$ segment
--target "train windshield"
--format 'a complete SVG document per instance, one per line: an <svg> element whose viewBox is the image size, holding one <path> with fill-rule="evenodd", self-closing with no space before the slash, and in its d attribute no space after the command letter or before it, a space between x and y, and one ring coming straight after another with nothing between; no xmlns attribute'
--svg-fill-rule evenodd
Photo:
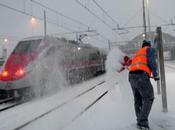
<svg viewBox="0 0 175 130"><path fill-rule="evenodd" d="M37 39L39 40L35 40L21 41L19 42L13 53L27 53L36 52L37 49L41 41L41 39Z"/></svg>

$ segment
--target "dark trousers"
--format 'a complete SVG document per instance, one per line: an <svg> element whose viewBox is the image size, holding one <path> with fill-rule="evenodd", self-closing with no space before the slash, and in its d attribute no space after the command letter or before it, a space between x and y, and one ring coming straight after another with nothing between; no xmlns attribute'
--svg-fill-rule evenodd
<svg viewBox="0 0 175 130"><path fill-rule="evenodd" d="M129 73L129 81L131 85L134 97L135 104L134 102L136 116L137 118L137 123L140 125L144 126L148 126L148 117L151 110L152 105L154 98L154 93L153 88L148 75L144 72L142 73Z"/></svg>

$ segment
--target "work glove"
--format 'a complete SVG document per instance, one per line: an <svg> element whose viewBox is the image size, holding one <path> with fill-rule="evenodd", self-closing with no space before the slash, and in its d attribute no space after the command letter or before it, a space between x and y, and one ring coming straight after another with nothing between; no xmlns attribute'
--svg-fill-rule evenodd
<svg viewBox="0 0 175 130"><path fill-rule="evenodd" d="M156 77L153 77L155 81L161 80L160 79L160 77L158 76L154 76Z"/></svg>
<svg viewBox="0 0 175 130"><path fill-rule="evenodd" d="M123 65L126 66L130 66L132 61L131 60L128 56L124 56L123 61Z"/></svg>

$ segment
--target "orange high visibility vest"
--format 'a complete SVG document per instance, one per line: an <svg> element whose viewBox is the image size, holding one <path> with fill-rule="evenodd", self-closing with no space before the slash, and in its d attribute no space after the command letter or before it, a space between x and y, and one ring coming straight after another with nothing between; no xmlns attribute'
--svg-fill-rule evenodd
<svg viewBox="0 0 175 130"><path fill-rule="evenodd" d="M148 47L143 47L145 48L142 48L136 52L134 57L132 58L132 62L130 66L129 67L129 71L143 70L143 71L147 72L150 77L152 72L151 70L148 66L147 53L147 51L146 51Z"/></svg>

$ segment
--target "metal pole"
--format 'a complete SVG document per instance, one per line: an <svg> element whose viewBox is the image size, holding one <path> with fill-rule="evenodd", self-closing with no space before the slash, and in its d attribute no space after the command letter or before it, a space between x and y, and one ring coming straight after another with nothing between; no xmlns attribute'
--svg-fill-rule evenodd
<svg viewBox="0 0 175 130"><path fill-rule="evenodd" d="M75 32L76 36L76 41L79 42L78 34L79 33Z"/></svg>
<svg viewBox="0 0 175 130"><path fill-rule="evenodd" d="M166 87L165 75L164 62L163 48L162 33L161 27L157 27L157 41L159 53L159 57L160 69L160 75L161 79L160 77L161 83L161 88L162 96L162 100L163 112L168 112L167 100Z"/></svg>
<svg viewBox="0 0 175 130"><path fill-rule="evenodd" d="M161 94L161 90L160 89L161 85L160 81L161 80L157 81L157 94L160 95ZM160 62L158 62L158 75L160 75ZM160 61L159 58L160 60L159 55L159 53L158 56L158 61Z"/></svg>
<svg viewBox="0 0 175 130"><path fill-rule="evenodd" d="M148 39L151 40L151 34L150 36L151 31L151 27L150 18L150 0L147 0L147 10L148 24L148 33L149 31L148 35Z"/></svg>
<svg viewBox="0 0 175 130"><path fill-rule="evenodd" d="M160 75L160 65L159 60L160 62L159 58L159 54L158 41L158 33L154 40L154 48L156 49L157 57L157 61L158 71L158 75ZM161 86L160 81L159 79L157 82L157 94L160 95L161 94L160 90L161 92L160 88L160 84Z"/></svg>
<svg viewBox="0 0 175 130"><path fill-rule="evenodd" d="M108 42L109 52L111 49L111 44L109 39Z"/></svg>
<svg viewBox="0 0 175 130"><path fill-rule="evenodd" d="M46 36L46 27L47 29L46 22L46 13L44 9L44 36Z"/></svg>
<svg viewBox="0 0 175 130"><path fill-rule="evenodd" d="M145 8L145 1L143 0L143 25L144 29L145 39L147 39L147 35L146 26L146 21Z"/></svg>

